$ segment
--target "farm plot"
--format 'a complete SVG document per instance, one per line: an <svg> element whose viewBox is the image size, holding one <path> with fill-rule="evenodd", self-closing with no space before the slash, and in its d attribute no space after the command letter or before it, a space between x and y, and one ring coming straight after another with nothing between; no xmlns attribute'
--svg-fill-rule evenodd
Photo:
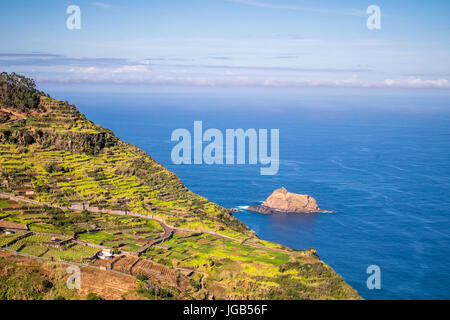
<svg viewBox="0 0 450 320"><path fill-rule="evenodd" d="M35 234L24 238L16 242L21 243L27 245L33 245L35 244L47 242L51 240L52 238L52 236L48 235L41 235Z"/></svg>
<svg viewBox="0 0 450 320"><path fill-rule="evenodd" d="M174 265L188 267L198 267L209 263L213 260L220 260L227 259L242 263L257 263L274 266L279 266L289 261L290 257L289 253L265 250L246 245L240 244L234 241L207 234L185 237L175 234L173 238L163 243L167 250L156 248L151 248L146 252L146 256L166 265Z"/></svg>
<svg viewBox="0 0 450 320"><path fill-rule="evenodd" d="M0 209L8 208L10 207L8 201L6 200L0 200Z"/></svg>
<svg viewBox="0 0 450 320"><path fill-rule="evenodd" d="M7 249L24 253L36 256L43 254L48 248L43 243L50 241L52 237L45 235L31 235L21 239L10 245L6 247Z"/></svg>
<svg viewBox="0 0 450 320"><path fill-rule="evenodd" d="M50 224L38 222L39 223L32 223L28 226L30 230L30 231L52 233L58 233L59 231L56 227Z"/></svg>
<svg viewBox="0 0 450 320"><path fill-rule="evenodd" d="M19 237L23 234L13 234L9 235L5 234L0 234L0 247L4 247L5 246L12 241L13 241Z"/></svg>
<svg viewBox="0 0 450 320"><path fill-rule="evenodd" d="M134 236L151 240L156 239L160 237L163 231L159 223L152 221L148 221L153 223L157 225L154 225L149 223L141 226L136 227L132 227L124 229L118 229L122 233L130 236Z"/></svg>
<svg viewBox="0 0 450 320"><path fill-rule="evenodd" d="M94 247L75 244L70 243L62 246L59 248L55 248L51 241L54 236L34 234L19 240L6 247L7 249L34 256L41 256L45 258L56 260L65 260L80 261L84 258L92 257L99 249ZM0 243L7 244L14 240L14 234L8 237L4 236L0 237ZM59 240L63 241L69 239L59 237Z"/></svg>
<svg viewBox="0 0 450 320"><path fill-rule="evenodd" d="M152 233L157 233L163 231L159 223L155 222L156 221L147 220L137 217L122 216L116 215L103 214L97 219L95 221L101 228L106 229L113 229L133 233L145 232Z"/></svg>
<svg viewBox="0 0 450 320"><path fill-rule="evenodd" d="M42 256L45 258L56 260L74 261L78 262L85 258L93 257L92 256L100 250L94 247L76 244L67 248L51 249Z"/></svg>
<svg viewBox="0 0 450 320"><path fill-rule="evenodd" d="M19 251L23 246L24 248L24 244L19 242L18 240L17 242L15 242L11 244L6 247L5 248L9 250L15 251Z"/></svg>
<svg viewBox="0 0 450 320"><path fill-rule="evenodd" d="M36 245L29 245L31 246L26 246L21 249L20 252L26 254L39 257L40 256L45 253L48 249L44 246Z"/></svg>
<svg viewBox="0 0 450 320"><path fill-rule="evenodd" d="M121 234L113 234L109 232L101 231L96 231L98 232L84 233L79 235L78 238L80 240L93 243L100 245L106 246L112 248L120 248L124 250L131 251L135 251L139 250L142 246L146 244L147 242L132 236L120 233Z"/></svg>

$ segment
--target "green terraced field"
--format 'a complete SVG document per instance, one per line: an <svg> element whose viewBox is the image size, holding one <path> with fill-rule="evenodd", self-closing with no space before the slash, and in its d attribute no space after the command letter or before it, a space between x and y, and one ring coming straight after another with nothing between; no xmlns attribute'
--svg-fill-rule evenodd
<svg viewBox="0 0 450 320"><path fill-rule="evenodd" d="M20 252L21 253L27 254L33 256L40 256L47 251L47 248L43 246L35 245L27 245L27 246L21 249Z"/></svg>
<svg viewBox="0 0 450 320"><path fill-rule="evenodd" d="M88 233L80 234L77 239L84 241L93 243L105 246L111 248L120 248L127 251L136 251L143 246L138 243L139 238L134 238L131 236L127 236L122 234L114 235L110 233L102 231Z"/></svg>
<svg viewBox="0 0 450 320"><path fill-rule="evenodd" d="M42 257L55 260L59 260L79 262L82 261L82 258L94 256L93 255L100 250L94 247L86 246L79 245L77 244L65 250L51 249L46 253Z"/></svg>
<svg viewBox="0 0 450 320"><path fill-rule="evenodd" d="M188 237L180 237L176 235L171 239L164 242L164 246L170 247L169 253L166 258L178 260L180 266L199 266L205 262L204 257L215 258L221 259L225 258L246 263L260 263L270 265L279 266L289 261L291 256L288 253L275 251L270 251L253 247L248 245L242 245L235 241L230 240L211 235L203 235Z"/></svg>
<svg viewBox="0 0 450 320"><path fill-rule="evenodd" d="M97 244L101 244L102 242L107 240L112 241L116 240L117 238L111 234L103 231L97 231L99 232L88 233L84 233L79 235L77 239L90 242Z"/></svg>
<svg viewBox="0 0 450 320"><path fill-rule="evenodd" d="M110 131L90 121L73 106L66 102L56 100L35 89L32 81L17 75L1 73L0 81L0 190L17 195L25 195L42 203L67 206L75 204L106 209L112 209L155 216L175 227L199 231L210 231L239 240L235 241L209 234L188 237L175 234L173 238L147 250L143 257L159 264L166 274L193 271L191 288L182 290L186 298L251 299L358 299L359 295L328 266L319 260L313 251L295 252L280 245L258 239L256 235L224 208L188 190L174 173L170 172L137 147L120 140ZM28 225L29 230L61 235L76 236L81 240L123 250L136 251L149 239L158 238L164 232L158 223L135 217L96 213L89 211L64 210L47 207L27 215L22 208L12 211L5 210L12 206L2 198L0 202L0 219ZM84 257L91 257L100 249L71 243L58 248L45 245L52 236L34 235L10 245L9 249L56 260L82 261ZM0 246L9 244L17 235L7 236L0 233ZM29 204L17 204L26 208ZM250 241L260 247L249 245Z"/></svg>
<svg viewBox="0 0 450 320"><path fill-rule="evenodd" d="M14 251L19 251L19 250L24 244L18 241L19 242L16 242L7 246L6 249Z"/></svg>
<svg viewBox="0 0 450 320"><path fill-rule="evenodd" d="M1 200L0 203L0 209L5 208L9 208L9 205L7 201Z"/></svg>
<svg viewBox="0 0 450 320"><path fill-rule="evenodd" d="M0 233L0 247L3 247L20 236L22 235L20 234L16 234L8 235Z"/></svg>
<svg viewBox="0 0 450 320"><path fill-rule="evenodd" d="M30 245L40 243L47 242L51 240L52 238L52 236L46 235L32 235L19 240L18 242L26 245Z"/></svg>
<svg viewBox="0 0 450 320"><path fill-rule="evenodd" d="M32 223L34 224L30 224L29 227L30 231L43 232L54 233L58 233L58 229L52 225L44 223Z"/></svg>

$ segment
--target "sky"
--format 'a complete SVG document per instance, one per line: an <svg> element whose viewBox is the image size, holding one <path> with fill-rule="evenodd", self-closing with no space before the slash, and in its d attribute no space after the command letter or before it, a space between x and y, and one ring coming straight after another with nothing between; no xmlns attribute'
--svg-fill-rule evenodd
<svg viewBox="0 0 450 320"><path fill-rule="evenodd" d="M217 0L88 1L43 0L37 1L1 1L0 8L0 70L24 74L35 78L38 83L129 85L156 87L182 86L247 88L254 87L267 89L324 87L339 88L397 88L408 89L429 88L450 91L450 21L448 17L450 2L446 0L417 1L411 0L330 1L304 0ZM377 5L381 11L381 30L368 30L366 22L369 17L365 10L371 5ZM80 29L67 29L66 22L71 15L66 12L70 4L80 7Z"/></svg>

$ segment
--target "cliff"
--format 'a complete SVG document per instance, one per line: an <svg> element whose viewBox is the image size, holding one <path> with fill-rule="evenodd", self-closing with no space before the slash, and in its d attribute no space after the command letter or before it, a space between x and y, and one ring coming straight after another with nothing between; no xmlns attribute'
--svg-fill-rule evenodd
<svg viewBox="0 0 450 320"><path fill-rule="evenodd" d="M19 76L2 73L0 77L0 191L6 199L0 199L0 220L26 223L31 232L40 232L32 240L40 245L25 241L14 244L9 235L0 234L0 247L27 253L33 256L46 257L96 265L103 263L95 259L81 262L81 258L99 250L95 245L105 246L125 255L110 268L134 276L144 274L149 280L138 280L137 293L146 295L157 286L162 298L167 298L167 291L174 297L183 299L359 299L357 292L352 288L311 250L294 250L278 244L261 240L226 209L187 189L177 176L137 147L118 139L112 132L90 121L68 102L58 101L35 89L33 81ZM74 245L67 249L42 251L52 234L83 241L92 246ZM173 230L173 237L164 239L163 230ZM99 293L104 292L103 283L94 281ZM23 203L17 196L28 197L29 204Z"/></svg>

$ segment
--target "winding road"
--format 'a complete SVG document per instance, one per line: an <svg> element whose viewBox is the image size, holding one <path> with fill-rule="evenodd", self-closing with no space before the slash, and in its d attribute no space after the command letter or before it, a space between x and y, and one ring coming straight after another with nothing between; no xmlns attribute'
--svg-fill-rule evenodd
<svg viewBox="0 0 450 320"><path fill-rule="evenodd" d="M293 254L299 254L295 252L278 248L268 247L260 245L244 240L244 241L209 230L194 230L172 226L168 224L160 218L153 215L146 215L127 211L119 210L104 209L82 205L60 206L51 204L43 203L14 195L9 193L0 192L0 197L7 198L11 200L23 202L41 206L45 206L62 209L63 210L84 210L96 213L104 213L117 215L132 216L155 221L159 223L164 231L163 235L159 238L149 242L136 253L140 255L153 245L160 243L171 238L175 231L182 232L209 234L237 242L254 247L262 249Z"/></svg>

